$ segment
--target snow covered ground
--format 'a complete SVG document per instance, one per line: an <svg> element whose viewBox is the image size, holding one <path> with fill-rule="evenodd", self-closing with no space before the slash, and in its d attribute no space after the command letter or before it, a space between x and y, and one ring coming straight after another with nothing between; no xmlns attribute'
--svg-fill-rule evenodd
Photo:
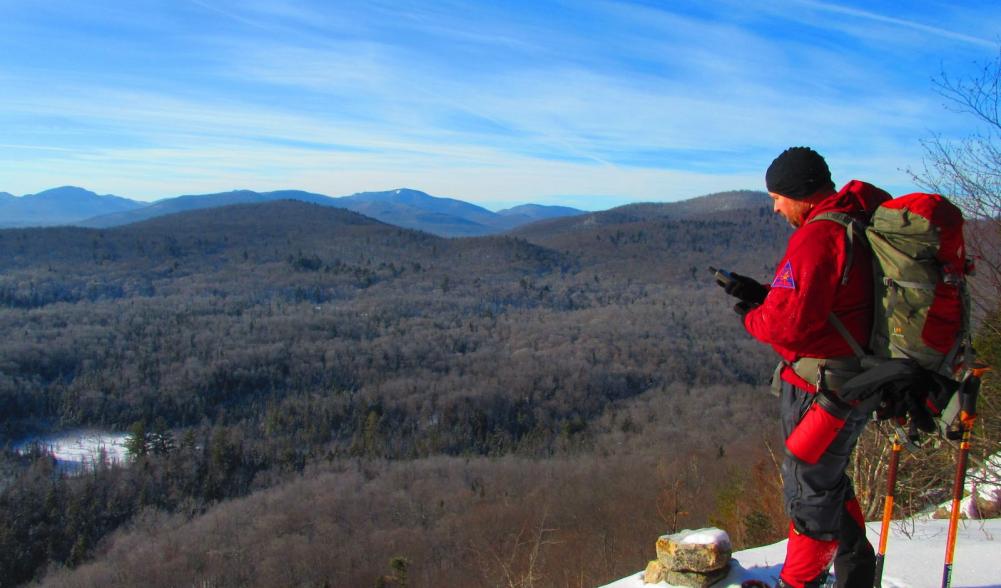
<svg viewBox="0 0 1001 588"><path fill-rule="evenodd" d="M924 520L895 521L891 527L891 535L888 541L882 586L886 588L927 588L940 586L943 570L948 520ZM1001 519L961 520L954 560L952 586L957 588L990 587L1001 588ZM772 584L778 576L785 553L786 540L778 543L735 553L729 577L713 586L718 588L738 586L745 580L756 579ZM647 585L643 583L643 574L640 572L607 585L602 588L637 588L668 587L666 583ZM875 547L878 543L880 522L871 522L867 524L869 538Z"/></svg>
<svg viewBox="0 0 1001 588"><path fill-rule="evenodd" d="M124 444L127 435L123 433L115 433L89 429L78 429L45 436L28 438L17 444L16 449L21 452L27 451L31 445L38 445L50 452L57 461L57 466L68 472L77 472L89 467L93 467L103 457L108 463L127 463L128 457Z"/></svg>

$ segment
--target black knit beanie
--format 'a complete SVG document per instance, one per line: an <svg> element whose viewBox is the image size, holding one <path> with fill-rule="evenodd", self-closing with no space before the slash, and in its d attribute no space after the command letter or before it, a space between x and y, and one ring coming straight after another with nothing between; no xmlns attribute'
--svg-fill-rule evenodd
<svg viewBox="0 0 1001 588"><path fill-rule="evenodd" d="M771 164L766 173L766 185L769 192L776 193L789 198L798 200L806 198L822 189L834 189L834 184L830 172L825 160L819 153L808 147L791 147L779 155Z"/></svg>

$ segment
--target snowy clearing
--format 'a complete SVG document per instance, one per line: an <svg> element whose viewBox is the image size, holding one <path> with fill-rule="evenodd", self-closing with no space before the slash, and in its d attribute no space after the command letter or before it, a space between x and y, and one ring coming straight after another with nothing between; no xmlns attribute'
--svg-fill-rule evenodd
<svg viewBox="0 0 1001 588"><path fill-rule="evenodd" d="M126 434L89 429L79 429L56 433L51 435L27 438L16 444L15 450L26 453L32 445L38 445L50 453L57 461L57 466L64 471L78 472L95 465L102 459L109 463L127 464L128 456L125 446Z"/></svg>

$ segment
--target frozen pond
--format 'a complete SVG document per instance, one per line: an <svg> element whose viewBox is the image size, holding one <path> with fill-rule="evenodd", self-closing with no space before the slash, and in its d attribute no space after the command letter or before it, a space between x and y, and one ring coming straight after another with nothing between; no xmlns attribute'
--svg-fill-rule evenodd
<svg viewBox="0 0 1001 588"><path fill-rule="evenodd" d="M38 444L53 454L59 467L67 471L78 471L88 467L93 467L101 458L103 454L108 463L125 463L129 460L124 445L127 434L88 429L81 429L27 438L18 443L17 450L22 452L26 451L34 444Z"/></svg>

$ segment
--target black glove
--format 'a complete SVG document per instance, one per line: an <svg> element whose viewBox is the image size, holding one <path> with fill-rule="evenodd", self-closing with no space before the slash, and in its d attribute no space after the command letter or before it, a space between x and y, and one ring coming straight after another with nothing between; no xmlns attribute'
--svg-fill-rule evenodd
<svg viewBox="0 0 1001 588"><path fill-rule="evenodd" d="M745 301L741 301L734 305L733 310L742 318L755 307L750 303Z"/></svg>
<svg viewBox="0 0 1001 588"><path fill-rule="evenodd" d="M936 373L921 369L909 361L893 360L866 372L845 384L841 391L849 399L853 398L857 388L864 392L875 392L874 397L880 400L875 414L879 420L891 419L901 422L910 421L916 429L929 433L934 432L936 428L934 418L939 416L947 403L958 387L958 383ZM886 380L873 389L866 390L867 379L877 383L884 375Z"/></svg>
<svg viewBox="0 0 1001 588"><path fill-rule="evenodd" d="M726 293L748 303L755 304L762 304L769 290L754 279L730 272L730 280L725 281L717 280L718 284L723 287Z"/></svg>
<svg viewBox="0 0 1001 588"><path fill-rule="evenodd" d="M919 429L927 433L933 433L936 429L932 414L927 405L928 392L919 392L910 394L906 397L907 405L907 411L911 421Z"/></svg>

